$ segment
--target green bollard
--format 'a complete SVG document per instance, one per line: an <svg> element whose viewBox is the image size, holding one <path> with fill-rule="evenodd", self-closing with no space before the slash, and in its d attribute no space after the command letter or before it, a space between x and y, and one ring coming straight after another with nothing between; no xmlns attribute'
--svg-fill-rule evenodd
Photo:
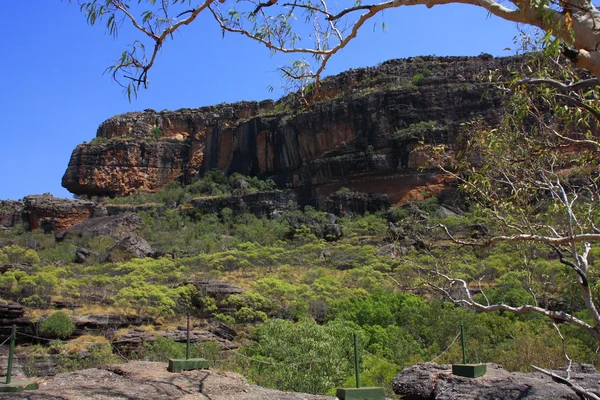
<svg viewBox="0 0 600 400"><path fill-rule="evenodd" d="M452 372L454 375L471 378L477 378L485 375L487 368L487 364L467 364L466 349L466 342L464 326L462 323L460 326L461 329L460 334L461 334L462 352L463 364L452 364Z"/></svg>
<svg viewBox="0 0 600 400"><path fill-rule="evenodd" d="M190 358L190 317L188 312L187 317L187 332L186 351L186 360L189 360Z"/></svg>
<svg viewBox="0 0 600 400"><path fill-rule="evenodd" d="M467 364L466 351L466 343L464 331L464 326L465 325L461 324L461 334L462 348L463 364Z"/></svg>
<svg viewBox="0 0 600 400"><path fill-rule="evenodd" d="M5 384L10 384L11 382L12 367L13 361L14 352L16 335L16 325L13 325L11 336L11 340L10 344L8 361L7 372L6 380Z"/></svg>
<svg viewBox="0 0 600 400"><path fill-rule="evenodd" d="M360 387L359 363L358 344L357 334L355 332L353 336L354 344L355 374L356 384L356 388L337 388L336 395L339 400L384 400L385 397L383 388L379 387Z"/></svg>
<svg viewBox="0 0 600 400"><path fill-rule="evenodd" d="M355 372L356 388L360 388L359 364L358 352L357 339L357 335L355 332L353 336L354 340L354 348L355 368Z"/></svg>

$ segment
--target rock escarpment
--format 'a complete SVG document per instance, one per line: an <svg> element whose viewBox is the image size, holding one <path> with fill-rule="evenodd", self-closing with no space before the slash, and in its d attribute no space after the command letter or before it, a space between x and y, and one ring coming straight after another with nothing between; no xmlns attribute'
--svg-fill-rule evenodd
<svg viewBox="0 0 600 400"><path fill-rule="evenodd" d="M343 186L358 190L388 193L392 202L397 202L416 187L428 186L433 174L416 174L418 168L426 167L425 161L415 149L420 141L453 145L461 123L478 116L497 121L497 110L501 103L501 96L479 82L478 76L488 70L505 70L509 64L517 62L514 58L495 58L483 55L478 57L427 57L388 61L377 67L352 70L324 80L319 97L309 108L300 108L292 95L279 101L247 102L173 111L158 112L151 110L115 116L100 125L96 138L91 143L79 145L74 151L63 179L63 186L73 193L91 195L126 195L138 191L156 191L173 179L187 180L199 173L217 168L226 172L273 178L280 187L312 187L315 195L323 197Z"/></svg>

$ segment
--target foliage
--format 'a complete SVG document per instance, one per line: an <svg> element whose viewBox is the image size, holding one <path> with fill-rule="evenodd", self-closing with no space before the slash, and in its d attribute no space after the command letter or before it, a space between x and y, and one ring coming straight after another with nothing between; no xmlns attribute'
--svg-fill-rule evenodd
<svg viewBox="0 0 600 400"><path fill-rule="evenodd" d="M75 329L75 324L69 316L63 312L57 311L44 319L40 327L42 333L52 338L63 339L69 338Z"/></svg>
<svg viewBox="0 0 600 400"><path fill-rule="evenodd" d="M589 257L591 250L600 240L600 235L595 223L598 216L597 206L600 195L598 183L599 160L596 153L600 146L597 131L600 112L596 79L581 80L581 71L574 70L571 64L560 58L560 42L546 35L536 42L541 51L526 56L527 63L514 73L508 85L500 84L508 93L505 115L501 124L490 126L483 121L474 121L465 125L465 133L458 151L448 151L442 146L427 146L433 163L456 178L462 191L477 214L493 223L493 228L483 237L466 238L454 234L444 224L439 226L455 244L487 247L504 243L516 248L529 248L529 253L517 261L518 267L505 262L508 268L496 275L495 287L488 291L489 297L473 298L467 286L474 276L457 276L455 264L439 262L430 272L438 280L432 284L453 301L484 311L505 310L519 315L525 312L534 312L553 321L568 322L588 332L600 340L600 315L591 281L597 276ZM554 310L540 295L552 285L560 286L568 291L579 290L579 301L570 312ZM573 315L584 304L591 319L590 323ZM555 262L538 262L539 250L552 254ZM482 264L488 268L507 256L498 254ZM489 81L494 82L503 79L498 71L491 71ZM555 57L558 62L546 63L548 57ZM529 77L534 69L537 75L535 79ZM556 260L563 267L556 268Z"/></svg>
<svg viewBox="0 0 600 400"><path fill-rule="evenodd" d="M7 264L9 263L14 264L40 264L40 258L36 251L32 249L28 249L17 245L11 245L0 248L0 264Z"/></svg>
<svg viewBox="0 0 600 400"><path fill-rule="evenodd" d="M96 368L110 364L118 363L121 360L112 353L112 348L109 341L103 337L88 335L84 335L66 343L58 341L51 342L48 346L38 345L33 345L24 347L20 350L25 355L23 365L24 372L29 376L41 376L47 373L47 362L48 358L52 359L57 365L59 371L64 372L92 368ZM41 360L41 365L37 363Z"/></svg>
<svg viewBox="0 0 600 400"><path fill-rule="evenodd" d="M166 362L170 359L175 358L185 358L186 350L186 343L178 343L171 339L158 336L154 341L145 342L141 353L137 355L137 358L149 361L155 361ZM193 344L190 348L190 357L195 358L206 358L214 367L219 350L219 345L215 342L208 342L200 344Z"/></svg>
<svg viewBox="0 0 600 400"><path fill-rule="evenodd" d="M400 128L395 131L393 135L394 138L402 140L424 140L425 136L431 134L429 133L435 132L438 128L436 121L420 121L420 122L412 124L405 128Z"/></svg>
<svg viewBox="0 0 600 400"><path fill-rule="evenodd" d="M154 126L151 130L152 137L153 137L156 139L162 138L163 137L163 133L161 127L157 126Z"/></svg>
<svg viewBox="0 0 600 400"><path fill-rule="evenodd" d="M269 320L255 331L255 344L247 350L247 354L255 360L248 368L247 373L252 380L261 386L274 387L282 390L309 393L326 393L329 389L340 385L352 372L352 339L353 329L351 325L340 322L331 322L324 325L318 325L313 321L305 320L295 324L285 320Z"/></svg>
<svg viewBox="0 0 600 400"><path fill-rule="evenodd" d="M81 244L100 252L115 240L71 238L57 244L52 236L38 232L24 233L3 240L22 249L34 249L42 258L27 271L10 270L0 275L1 297L37 307L47 307L53 298L114 307L120 312L157 317L162 323L191 312L217 322L235 325L245 338L248 327L258 327L242 353L267 365L232 354L224 364L245 374L258 383L279 388L325 393L352 380L352 357L343 359L351 349L350 343L341 343L357 331L361 338L363 383L389 387L389 378L404 366L434 359L448 348L438 362L457 362L462 358L455 338L460 322L467 327L469 361L502 362L510 370L528 370L533 363L553 368L563 365L562 343L555 329L542 318L497 313L477 314L433 296L422 297L402 291L418 289L424 281L422 271L414 266L452 272L481 286L477 300L513 304L550 304L590 322L581 312L585 306L572 289L571 278L554 253L543 246L503 244L485 248L448 247L447 236L419 227L425 213L429 223L447 223L457 238L470 239L473 224L487 225L491 235L498 229L486 214L476 208L462 216L441 219L436 216L440 201L434 198L397 209L394 213L357 215L337 219L348 235L338 242L327 242L308 233L299 240L286 238L289 227L287 215L306 218L322 223L327 221L324 213L309 207L272 219L234 214L225 210L219 215L191 215L173 210L150 209L142 214L145 226L141 234L153 244L178 253L178 257L136 259L112 263L91 260L88 264L73 264L69 251ZM387 218L413 227L406 234L418 233L427 243L426 250L405 250L398 259L375 254L388 239ZM594 336L570 326L560 326L572 359L596 364ZM184 345L161 339L135 353L139 359L158 360L183 353ZM243 293L222 297L204 294L190 283L215 278L231 282L247 290ZM58 347L61 368L68 369L87 364L83 358ZM303 364L311 353L325 356L326 364ZM318 346L313 349L313 341L331 343L338 339L330 355ZM595 266L600 258L598 248L590 250L590 265ZM94 363L114 356L109 352L98 350ZM220 359L217 349L192 354ZM275 355L275 347L286 351ZM64 262L57 255L65 252ZM43 257L55 257L51 263Z"/></svg>

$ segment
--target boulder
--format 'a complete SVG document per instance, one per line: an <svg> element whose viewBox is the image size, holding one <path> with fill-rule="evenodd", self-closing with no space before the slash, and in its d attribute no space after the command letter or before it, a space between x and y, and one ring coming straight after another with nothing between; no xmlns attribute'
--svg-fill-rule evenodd
<svg viewBox="0 0 600 400"><path fill-rule="evenodd" d="M436 212L436 216L441 219L443 219L449 217L459 217L460 215L448 207L444 206L440 206L440 207Z"/></svg>
<svg viewBox="0 0 600 400"><path fill-rule="evenodd" d="M122 354L129 354L136 351L146 343L154 342L159 337L167 338L179 343L187 343L187 331L186 327L179 327L175 330L155 330L150 332L146 331L142 328L135 328L126 332L114 336L111 341L113 346ZM221 350L229 350L238 348L240 346L207 330L190 329L190 343L195 344L209 342L216 342Z"/></svg>
<svg viewBox="0 0 600 400"><path fill-rule="evenodd" d="M323 237L326 241L335 241L340 240L343 236L343 226L339 224L335 224L329 223L324 225L322 233Z"/></svg>
<svg viewBox="0 0 600 400"><path fill-rule="evenodd" d="M224 324L220 324L216 327L211 329L210 332L219 337L228 340L232 341L237 336L237 332L232 328Z"/></svg>
<svg viewBox="0 0 600 400"><path fill-rule="evenodd" d="M452 374L450 365L427 363L413 366L406 368L392 380L392 387L395 393L405 399L416 400L478 400L482 399L507 400L546 400L551 399L580 400L579 396L572 390L565 385L553 381L551 377L538 373L507 372L498 364L488 364L486 375L476 379L457 376ZM600 391L600 374L590 365L579 364L572 367L571 379L584 389ZM561 376L566 376L565 371L552 371Z"/></svg>
<svg viewBox="0 0 600 400"><path fill-rule="evenodd" d="M30 336L35 334L35 330L34 323L31 322L29 318L24 316L25 309L20 303L10 302L0 302L0 341L4 342L5 340L9 338L12 333L13 326L16 326L17 332ZM17 340L22 341L24 337L19 335Z"/></svg>
<svg viewBox="0 0 600 400"><path fill-rule="evenodd" d="M74 262L79 263L85 263L90 257L94 257L97 259L99 256L99 254L95 252L91 251L86 248L82 247L78 247L75 251Z"/></svg>
<svg viewBox="0 0 600 400"><path fill-rule="evenodd" d="M152 317L141 317L127 316L115 314L87 314L73 317L73 321L76 325L76 329L73 336L78 336L89 333L97 333L101 332L105 333L114 332L120 329L126 328L133 325L150 324L154 325L156 322Z"/></svg>
<svg viewBox="0 0 600 400"><path fill-rule="evenodd" d="M142 224L142 218L137 214L129 213L119 215L102 217L89 219L72 226L67 230L56 235L57 240L63 240L66 236L71 235L79 237L86 236L92 237L105 236L110 236L119 239L130 236L138 231Z"/></svg>
<svg viewBox="0 0 600 400"><path fill-rule="evenodd" d="M128 260L132 258L138 258L153 257L156 253L155 251L146 240L138 236L133 235L127 236L120 240L108 250L107 261L114 262Z"/></svg>
<svg viewBox="0 0 600 400"><path fill-rule="evenodd" d="M403 251L404 249L394 243L390 243L383 246L382 246L376 250L375 255L379 257L383 257L385 256L393 258L396 258L405 253Z"/></svg>

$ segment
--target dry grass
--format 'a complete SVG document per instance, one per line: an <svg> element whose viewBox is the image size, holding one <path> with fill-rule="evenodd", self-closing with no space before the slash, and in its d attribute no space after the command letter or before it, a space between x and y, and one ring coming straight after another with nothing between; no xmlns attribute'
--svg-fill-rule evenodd
<svg viewBox="0 0 600 400"><path fill-rule="evenodd" d="M77 353L88 348L91 345L103 346L104 345L110 345L110 341L103 336L98 336L86 334L74 339L68 341L65 345L65 351L69 353Z"/></svg>

